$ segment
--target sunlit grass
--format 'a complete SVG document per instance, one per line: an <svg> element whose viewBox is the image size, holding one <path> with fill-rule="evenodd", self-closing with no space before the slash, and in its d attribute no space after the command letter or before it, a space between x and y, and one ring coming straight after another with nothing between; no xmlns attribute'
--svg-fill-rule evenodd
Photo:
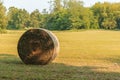
<svg viewBox="0 0 120 80"><path fill-rule="evenodd" d="M12 54L16 55L17 53L17 43L19 39L19 38L22 34L24 31L7 31L7 33L5 34L0 34L0 53Z"/></svg>
<svg viewBox="0 0 120 80"><path fill-rule="evenodd" d="M120 78L120 31L114 31L96 30L85 30L81 31L53 31L57 36L60 42L60 52L57 58L51 64L44 66L30 65L26 65L22 63L18 56L17 51L17 43L20 37L23 33L25 31L8 31L8 33L4 34L0 34L0 80L22 80L20 79L29 80L119 80Z"/></svg>
<svg viewBox="0 0 120 80"><path fill-rule="evenodd" d="M106 67L106 69L102 69L109 72L110 71L117 72L115 71L120 72L120 68L118 69L118 67L120 64L120 34L119 36L120 32L118 31L105 31L97 30L99 31L90 30L92 31L87 31L71 32L60 32L56 33L56 34L60 40L61 46L61 51L59 56L56 61L57 62L61 62L69 65L80 66L99 66ZM111 69L111 66L115 68L117 68L117 69Z"/></svg>

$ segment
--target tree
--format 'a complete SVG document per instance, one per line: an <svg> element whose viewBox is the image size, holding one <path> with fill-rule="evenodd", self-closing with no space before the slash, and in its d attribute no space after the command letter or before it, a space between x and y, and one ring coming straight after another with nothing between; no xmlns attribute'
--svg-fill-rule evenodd
<svg viewBox="0 0 120 80"><path fill-rule="evenodd" d="M39 13L39 9L38 11L37 9L33 11L30 15L30 26L34 28L38 28L43 26L40 26L42 18L42 16L40 12Z"/></svg>
<svg viewBox="0 0 120 80"><path fill-rule="evenodd" d="M7 28L10 29L17 29L18 19L17 14L18 16L17 12L18 14L18 9L14 7L10 7L9 9L8 16L8 23Z"/></svg>
<svg viewBox="0 0 120 80"><path fill-rule="evenodd" d="M120 29L120 3L115 3L112 5L113 15L115 18L117 24L117 28Z"/></svg>
<svg viewBox="0 0 120 80"><path fill-rule="evenodd" d="M82 2L79 0L54 0L53 3L51 1L52 5L52 9L50 13L50 14L47 19L49 19L45 22L47 22L46 25L47 28L50 29L60 30L71 29L87 29L91 28L91 25L95 24L90 20L93 19L93 15L92 11L88 8L83 7L83 2Z"/></svg>
<svg viewBox="0 0 120 80"><path fill-rule="evenodd" d="M114 29L119 28L120 30L120 3L113 3L105 2L103 3L96 3L92 8L95 18L98 20L99 26L100 28L107 29Z"/></svg>
<svg viewBox="0 0 120 80"><path fill-rule="evenodd" d="M92 29L90 28L94 29L97 29L98 27L96 23L94 18L93 13L90 8L83 8L83 9L80 15L80 18L83 22L83 27L81 28L86 29ZM95 27L95 25L96 25L96 26Z"/></svg>
<svg viewBox="0 0 120 80"><path fill-rule="evenodd" d="M7 28L10 29L23 29L27 27L29 27L29 13L24 9L19 9L14 7L10 7L9 9L8 16L8 24Z"/></svg>
<svg viewBox="0 0 120 80"><path fill-rule="evenodd" d="M0 0L0 31L4 29L6 29L7 23L6 10L6 8L4 7L2 2Z"/></svg>
<svg viewBox="0 0 120 80"><path fill-rule="evenodd" d="M49 3L50 7L49 11L50 9L50 13L53 13L62 9L62 4L61 6L62 0L50 0Z"/></svg>
<svg viewBox="0 0 120 80"><path fill-rule="evenodd" d="M69 0L67 3L67 8L68 12L71 16L70 19L71 23L71 27L74 29L79 29L83 28L83 24L85 23L83 23L81 14L83 10L83 3L79 1L75 0Z"/></svg>
<svg viewBox="0 0 120 80"><path fill-rule="evenodd" d="M48 22L46 24L46 28L52 30L66 30L70 29L71 23L69 19L70 16L69 15L67 11L65 10L62 10L55 12L49 15L46 22Z"/></svg>
<svg viewBox="0 0 120 80"><path fill-rule="evenodd" d="M19 19L21 20L20 25L21 23L21 28L24 29L25 28L29 28L30 26L30 16L28 12L24 9L20 9L19 12Z"/></svg>
<svg viewBox="0 0 120 80"><path fill-rule="evenodd" d="M45 28L52 30L64 30L72 28L71 27L71 23L69 17L70 19L70 15L67 10L68 9L65 9L62 5L62 0L55 0L49 4L53 4L51 5L53 6L49 15L47 15L45 25L44 24Z"/></svg>
<svg viewBox="0 0 120 80"><path fill-rule="evenodd" d="M115 14L115 19L117 24L117 28L120 29L120 11L116 11Z"/></svg>
<svg viewBox="0 0 120 80"><path fill-rule="evenodd" d="M117 24L116 23L116 22L117 21L108 19L102 22L102 26L106 29L115 29Z"/></svg>
<svg viewBox="0 0 120 80"><path fill-rule="evenodd" d="M53 3L54 6L53 11L55 12L61 10L62 6L61 4L61 0L54 0L54 5Z"/></svg>
<svg viewBox="0 0 120 80"><path fill-rule="evenodd" d="M50 10L49 12L45 9L44 8L41 14L38 9L34 10L30 15L25 9L19 9L14 7L10 7L9 10L7 18L8 18L8 23L7 28L10 29L22 29L31 27L36 28L44 28L52 30L60 30L77 29L120 29L120 3L111 3L107 2L101 3L100 2L96 3L91 7L85 7L83 6L83 2L80 0L50 0ZM6 22L5 9L4 5L3 7L1 2L0 7L0 28L5 28Z"/></svg>

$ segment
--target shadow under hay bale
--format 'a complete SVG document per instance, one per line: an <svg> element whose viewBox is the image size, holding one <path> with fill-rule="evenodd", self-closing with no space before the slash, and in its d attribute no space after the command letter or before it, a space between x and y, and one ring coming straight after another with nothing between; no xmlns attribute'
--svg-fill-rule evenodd
<svg viewBox="0 0 120 80"><path fill-rule="evenodd" d="M51 32L47 30L43 29L31 29L27 31L26 31L21 37L19 40L17 48L18 52L19 55L22 61L26 64L38 64L42 65L47 64L54 60L57 55L59 51L59 43L57 37Z"/></svg>

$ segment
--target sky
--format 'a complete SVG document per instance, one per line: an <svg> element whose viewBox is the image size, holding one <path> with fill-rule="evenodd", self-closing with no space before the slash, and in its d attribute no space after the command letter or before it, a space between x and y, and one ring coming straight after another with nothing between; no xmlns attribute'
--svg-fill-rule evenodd
<svg viewBox="0 0 120 80"><path fill-rule="evenodd" d="M51 1L49 0L1 0L3 1L3 5L8 9L8 8L13 6L21 9L26 9L29 13L30 11L30 13L36 9L38 9L41 13L43 9L45 9L49 10L49 6L48 1ZM89 7L93 5L97 2L107 2L105 1L113 3L114 2L120 2L120 0L80 0L84 2L84 6L87 7Z"/></svg>

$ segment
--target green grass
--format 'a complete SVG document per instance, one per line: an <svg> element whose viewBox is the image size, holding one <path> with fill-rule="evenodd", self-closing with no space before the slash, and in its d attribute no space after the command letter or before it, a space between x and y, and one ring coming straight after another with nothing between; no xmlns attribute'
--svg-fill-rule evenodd
<svg viewBox="0 0 120 80"><path fill-rule="evenodd" d="M59 39L61 48L60 47L60 52L56 59L50 64L48 65L43 66L39 65L26 65L20 60L18 56L16 46L17 48L17 43L20 37L23 33L25 31L8 31L8 33L6 34L0 34L0 80L120 80L120 31L114 31L94 30L84 30L82 31L53 31L53 33L55 33Z"/></svg>

